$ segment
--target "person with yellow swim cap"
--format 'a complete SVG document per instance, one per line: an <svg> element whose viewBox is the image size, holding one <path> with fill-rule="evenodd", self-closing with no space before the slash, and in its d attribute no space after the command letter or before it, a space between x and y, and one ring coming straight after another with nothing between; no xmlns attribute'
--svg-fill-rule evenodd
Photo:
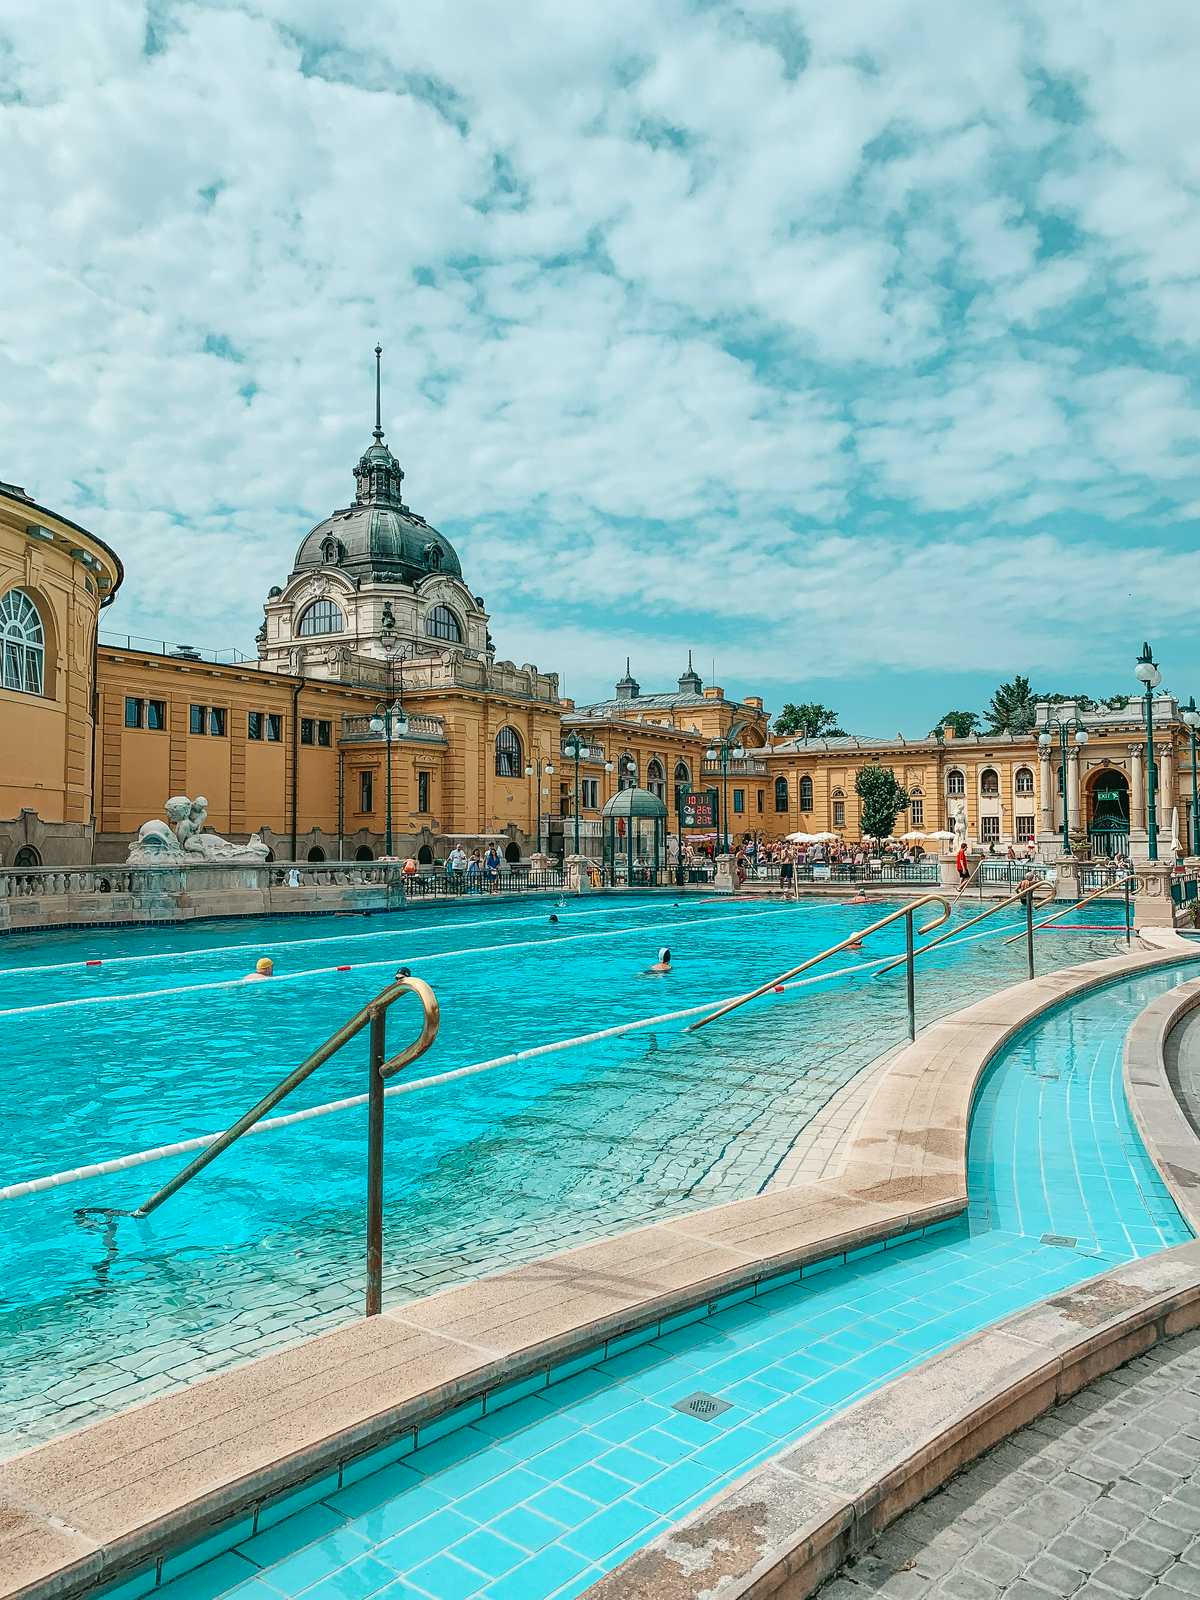
<svg viewBox="0 0 1200 1600"><path fill-rule="evenodd" d="M260 981L273 977L273 959L264 955L258 959L254 971L246 976L245 981Z"/></svg>

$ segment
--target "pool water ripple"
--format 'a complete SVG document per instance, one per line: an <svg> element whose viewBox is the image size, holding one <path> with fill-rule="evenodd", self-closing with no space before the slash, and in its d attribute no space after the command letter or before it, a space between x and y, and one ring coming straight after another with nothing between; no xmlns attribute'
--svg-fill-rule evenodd
<svg viewBox="0 0 1200 1600"><path fill-rule="evenodd" d="M1124 1033L1139 1010L1188 975L1179 968L1126 980L1062 1005L1017 1035L987 1070L976 1099L969 1140L969 1215L908 1240L816 1266L750 1300L740 1295L672 1321L643 1344L628 1336L604 1359L340 1488L161 1590L162 1600L337 1600L375 1594L430 1600L568 1600L743 1472L883 1382L990 1323L1109 1267L1191 1237L1139 1141L1121 1090ZM712 1422L683 1415L675 1405L699 1390L730 1403ZM1076 1239L1073 1247L1043 1242L1044 1235Z"/></svg>

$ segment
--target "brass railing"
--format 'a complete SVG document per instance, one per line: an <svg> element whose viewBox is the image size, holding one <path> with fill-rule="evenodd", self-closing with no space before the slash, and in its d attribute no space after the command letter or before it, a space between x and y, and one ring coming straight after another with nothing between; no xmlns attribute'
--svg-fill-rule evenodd
<svg viewBox="0 0 1200 1600"><path fill-rule="evenodd" d="M1092 891L1054 915L1036 924L1037 929L1049 926L1094 900L1106 896L1111 898L1114 890L1119 888L1123 891L1124 903L1126 942L1130 944L1132 937L1132 910L1131 893L1139 892L1144 886L1143 881L1135 874L1129 873L1118 883L1110 883ZM1005 942L1011 944L1019 935Z"/></svg>
<svg viewBox="0 0 1200 1600"><path fill-rule="evenodd" d="M923 935L942 925L951 915L951 907L941 894L925 894L885 917L851 934L841 941L772 979L755 990L726 1003L691 1025L688 1031L697 1030L821 963L842 950L858 945L865 937L902 918L906 921L906 947L908 1019L910 1040L915 1038L915 994L913 964L914 948L913 913L922 905L936 903L941 909L940 915L916 931Z"/></svg>
<svg viewBox="0 0 1200 1600"><path fill-rule="evenodd" d="M364 1007L173 1178L130 1215L145 1218L202 1171L369 1024L370 1036L368 1119L367 1240L366 1316L377 1315L382 1308L382 1275L384 1085L387 1079L425 1053L435 1040L440 1022L439 1004L429 984L410 976L400 976ZM415 992L423 1008L422 1029L417 1039L390 1059L386 1053L386 1021L388 1008L403 994Z"/></svg>
<svg viewBox="0 0 1200 1600"><path fill-rule="evenodd" d="M920 956L952 939L963 935L969 929L1019 901L1025 905L1027 926L1024 932L1028 942L1028 965L1030 978L1035 977L1032 938L1032 916L1038 890L1048 890L1048 896L1042 903L1047 904L1055 898L1055 887L1043 879L1026 890L1020 890L992 904L989 908L958 927L918 948L913 952L914 956ZM874 976L880 977L906 962L907 957L899 957L877 969ZM1015 942L1016 936L1007 943Z"/></svg>

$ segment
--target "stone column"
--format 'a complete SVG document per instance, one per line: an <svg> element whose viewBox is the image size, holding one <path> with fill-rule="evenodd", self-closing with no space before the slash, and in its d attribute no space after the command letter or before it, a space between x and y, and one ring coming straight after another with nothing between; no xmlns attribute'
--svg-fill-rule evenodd
<svg viewBox="0 0 1200 1600"><path fill-rule="evenodd" d="M1160 831L1169 831L1172 811L1176 803L1175 780L1175 753L1172 745L1168 743L1162 747L1159 757L1159 784L1157 797L1158 811L1158 823Z"/></svg>
<svg viewBox="0 0 1200 1600"><path fill-rule="evenodd" d="M1039 787L1040 809L1040 830L1043 835L1051 834L1054 826L1053 813L1053 775L1050 750L1039 751Z"/></svg>
<svg viewBox="0 0 1200 1600"><path fill-rule="evenodd" d="M1068 757L1066 788L1067 815L1069 832L1073 834L1080 828L1080 780L1079 773L1080 765L1079 750L1077 746L1070 749Z"/></svg>
<svg viewBox="0 0 1200 1600"><path fill-rule="evenodd" d="M1143 750L1140 743L1128 746L1128 753L1130 760L1130 825L1132 831L1146 831L1146 809L1143 776Z"/></svg>

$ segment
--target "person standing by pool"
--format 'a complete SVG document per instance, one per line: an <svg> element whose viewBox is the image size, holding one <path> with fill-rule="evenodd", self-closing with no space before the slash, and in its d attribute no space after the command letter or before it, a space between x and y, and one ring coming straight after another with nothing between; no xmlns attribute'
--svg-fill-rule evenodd
<svg viewBox="0 0 1200 1600"><path fill-rule="evenodd" d="M484 875L490 888L497 887L501 860L499 853L494 843L490 843L484 861Z"/></svg>
<svg viewBox="0 0 1200 1600"><path fill-rule="evenodd" d="M455 877L463 875L467 871L468 861L466 853L459 844L455 844L448 856L445 864L447 877Z"/></svg>
<svg viewBox="0 0 1200 1600"><path fill-rule="evenodd" d="M479 849L474 849L466 866L466 872L467 888L469 892L478 890L482 871L482 862Z"/></svg>
<svg viewBox="0 0 1200 1600"><path fill-rule="evenodd" d="M793 898L795 891L795 869L792 849L785 845L780 858L780 885L786 898Z"/></svg>
<svg viewBox="0 0 1200 1600"><path fill-rule="evenodd" d="M969 869L965 842L959 846L955 861L956 869L961 883L965 883L969 875Z"/></svg>

